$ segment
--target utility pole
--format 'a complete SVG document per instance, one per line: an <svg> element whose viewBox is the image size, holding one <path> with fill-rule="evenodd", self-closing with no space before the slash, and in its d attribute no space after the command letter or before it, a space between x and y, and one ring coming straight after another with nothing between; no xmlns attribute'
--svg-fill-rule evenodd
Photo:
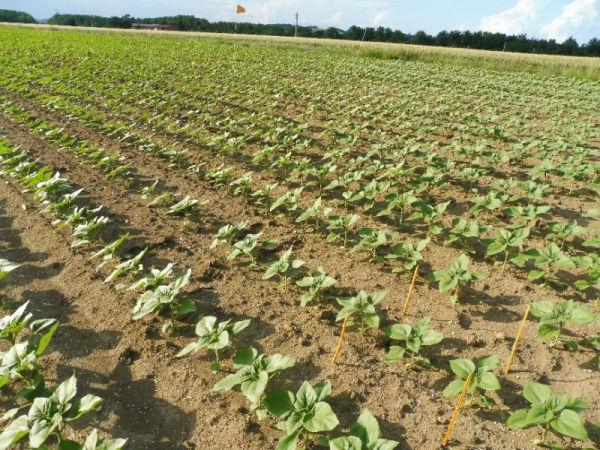
<svg viewBox="0 0 600 450"><path fill-rule="evenodd" d="M294 37L297 37L298 21L298 12L296 12L295 17L295 32Z"/></svg>

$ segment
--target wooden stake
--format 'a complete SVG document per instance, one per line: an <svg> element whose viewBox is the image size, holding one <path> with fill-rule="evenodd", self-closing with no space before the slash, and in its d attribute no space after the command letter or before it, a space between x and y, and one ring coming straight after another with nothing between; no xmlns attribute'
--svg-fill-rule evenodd
<svg viewBox="0 0 600 450"><path fill-rule="evenodd" d="M466 380L461 393L454 410L453 414L442 442L442 446L446 447L450 439L456 422L463 404L467 391L472 379L473 374L469 374L468 378Z"/></svg>
<svg viewBox="0 0 600 450"><path fill-rule="evenodd" d="M338 356L341 351L342 346L348 321L349 319L349 315L346 315L342 324L342 326L336 349L333 356L332 361L335 365L335 362Z"/></svg>
<svg viewBox="0 0 600 450"><path fill-rule="evenodd" d="M525 312L520 325L508 359L504 369L504 375L506 376L508 373L515 353L520 339L523 333L530 310L530 305L528 305Z"/></svg>
<svg viewBox="0 0 600 450"><path fill-rule="evenodd" d="M410 286L406 297L403 306L402 313L402 317L406 314L410 298L418 275L419 265L417 264L415 268Z"/></svg>

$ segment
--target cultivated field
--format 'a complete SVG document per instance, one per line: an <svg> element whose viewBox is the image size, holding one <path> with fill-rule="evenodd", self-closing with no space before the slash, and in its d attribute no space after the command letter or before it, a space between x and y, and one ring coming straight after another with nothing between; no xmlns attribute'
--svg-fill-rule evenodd
<svg viewBox="0 0 600 450"><path fill-rule="evenodd" d="M447 446L466 449L532 449L542 439L554 448L597 448L600 445L600 84L584 74L573 78L532 73L570 73L551 58L542 71L524 63L497 71L436 58L392 58L386 51L346 51L328 46L231 39L0 26L0 297L4 314L14 314L0 323L3 448L121 449L124 441L94 443L94 429L104 439L127 439L126 449L438 449L451 422L456 426ZM508 373L504 372L516 337L523 322L524 328ZM465 401L456 422L450 420L458 402Z"/></svg>

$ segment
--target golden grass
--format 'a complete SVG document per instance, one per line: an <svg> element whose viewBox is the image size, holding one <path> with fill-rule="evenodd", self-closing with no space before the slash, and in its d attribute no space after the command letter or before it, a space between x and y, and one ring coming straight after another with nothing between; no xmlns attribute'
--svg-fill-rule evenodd
<svg viewBox="0 0 600 450"><path fill-rule="evenodd" d="M7 26L43 29L149 35L156 36L171 36L193 38L215 39L229 41L258 42L320 47L364 57L381 59L416 60L427 62L480 68L492 70L516 72L523 71L542 75L574 77L600 81L600 58L572 56L531 54L481 50L389 43L349 41L345 40L236 34L151 30L115 29L88 27L78 27L35 24L22 24L0 23Z"/></svg>

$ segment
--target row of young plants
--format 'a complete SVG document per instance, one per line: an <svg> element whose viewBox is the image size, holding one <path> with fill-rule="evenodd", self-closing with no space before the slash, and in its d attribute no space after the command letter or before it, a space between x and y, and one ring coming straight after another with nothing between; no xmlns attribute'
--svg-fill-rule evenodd
<svg viewBox="0 0 600 450"><path fill-rule="evenodd" d="M14 405L0 417L2 428L0 435L0 450L8 449L27 440L29 449L56 448L63 450L119 450L125 446L127 439L99 439L97 430L93 429L82 443L68 437L73 431L70 424L102 406L102 399L92 394L80 395L77 386L76 374L61 382L49 382L44 373L44 364L43 357L60 323L54 319L33 319L33 314L27 311L30 302L4 301L4 307L14 308L13 312L0 318L0 341L5 350L0 351L0 387L10 398L7 403ZM4 259L0 259L0 281L19 266Z"/></svg>
<svg viewBox="0 0 600 450"><path fill-rule="evenodd" d="M295 365L295 358L277 354L272 356L259 355L255 349L243 346L234 354L233 361L238 373L226 377L212 389L216 391L228 390L239 384L244 394L252 401L255 408L261 407L258 415L263 419L268 412L281 419L293 413L304 417L300 424L290 422L278 448L293 449L297 442L303 442L310 438L305 434L331 431L338 423L335 414L324 400L331 390L331 385L327 382L312 386L306 381L297 393L298 401L293 401L287 412L283 411L286 406L281 395L294 396L286 391L273 393L273 397L264 397L268 380L278 372ZM162 329L167 334L175 325L175 320L196 310L195 303L179 294L188 283L192 271L188 269L169 281L174 264L170 263L162 270L152 269L129 285L120 284L114 287L142 292L133 310L132 320L138 320L151 313L162 313L167 316ZM54 211L58 216L67 217L65 199L72 207L74 198L69 192L68 180L62 178L62 189L48 191L42 181L34 186L25 182L50 171L47 167L35 169L26 158L26 154L3 143L1 148L0 163L3 168L2 173L15 178L32 191L35 198L40 199L48 211ZM215 352L216 360L212 367L214 371L221 371L218 351L229 345L231 336L237 335L250 324L249 320L232 323L228 321L217 323L217 317L209 316L200 319L196 326L197 341L190 344L178 353L179 358L207 347ZM395 447L397 443L380 439L378 422L369 411L365 410L347 436L341 436L331 440L330 446L334 449L342 448L349 443L366 446L385 445L390 449ZM126 276L130 278L143 270L142 260L146 253L146 248L132 258L121 260L105 279L105 283L113 283ZM118 250L128 238L127 233L115 241L102 246L100 237L93 242L101 247L89 259L101 258L102 266L117 256ZM6 426L1 437L5 438L6 449L27 435L22 415ZM64 439L55 429L61 430L64 425L58 423L48 434L56 433L60 448L74 448L75 443ZM25 321L19 322L25 308L20 308L5 320L14 326L25 326L30 316ZM19 377L36 364L32 357L27 357L29 366L15 368L13 378ZM121 448L126 441L121 440L102 443L98 448ZM3 260L3 275L18 267ZM36 435L30 434L32 448L38 448ZM86 441L87 449L96 436L95 431ZM13 418L18 409L7 412L6 420ZM316 391L320 392L317 399L311 399ZM99 405L99 400L94 396L95 406ZM36 349L38 357L44 351ZM49 342L50 334L42 342ZM67 411L71 405L65 405Z"/></svg>
<svg viewBox="0 0 600 450"><path fill-rule="evenodd" d="M447 245L459 243L465 246L470 253L477 255L476 248L485 246L485 256L491 257L498 254L504 254L503 265L509 260L520 268L529 265L528 276L530 280L542 279L560 284L555 275L558 269L577 267L586 272L586 278L578 280L575 284L579 289L588 289L598 284L597 258L592 253L572 258L561 250L568 238L585 232L585 228L578 225L576 221L566 222L548 222L550 233L546 236L551 242L541 249L533 248L523 251L526 239L535 225L539 223L538 215L549 212L550 206L529 203L525 206L512 206L504 210L505 216L518 218L506 228L499 228L494 239L477 240L489 227L481 226L475 221L455 218L442 243ZM441 220L449 202L432 206L414 196L415 189L398 194L389 194L385 196L389 203L375 215L380 216L399 215L400 219L406 214L408 224L421 219L426 226L427 237L417 242L391 245L397 233L379 229L367 228L360 229L352 251L369 251L374 259L401 259L404 265L394 271L411 270L422 257L422 251L431 239L442 231ZM316 230L322 220L330 232L326 238L330 241L338 240L342 232L345 244L351 230L359 220L359 216L355 214L329 216L331 208L323 207L320 197L297 217L298 222L314 219ZM250 185L252 176L250 172L232 180L232 169L221 167L207 170L194 164L190 169L199 173L216 185L230 183L235 194L251 195ZM507 190L501 196L508 201L515 202L526 198L530 201L541 198L544 193L544 186L531 181L522 184L523 194L509 194ZM357 196L373 206L375 195L381 194L382 182L386 191L391 184L389 180L383 181L373 181L366 185L361 185L361 192L346 196L351 199ZM289 212L298 209L298 197L303 190L299 188L285 193L274 201L272 211L285 208ZM492 211L501 208L502 200L492 191L484 196L475 199L472 211ZM268 194L275 189L276 185L268 185L254 193L258 202L269 204ZM186 197L173 207L185 209L196 201ZM597 247L597 237L584 241L584 246ZM510 181L500 184L505 189L522 186ZM345 183L335 180L325 187L340 187ZM418 208L411 215L405 213L406 207ZM460 264L464 266L464 256L452 265ZM348 179L356 181L362 177L351 175ZM398 170L411 172L401 164ZM381 248L390 250L381 256ZM396 153L385 159L392 160ZM165 197L159 197L156 201L162 201ZM532 197L523 197L529 193ZM458 299L454 294L451 299Z"/></svg>
<svg viewBox="0 0 600 450"><path fill-rule="evenodd" d="M525 240L539 222L538 215L548 213L550 206L527 203L523 207L516 203L525 199L531 203L542 197L547 186L531 180L525 184L509 180L497 185L503 190L500 196L495 190L474 199L471 210L475 213L482 211L486 213L501 209L503 199L513 205L503 210L504 217L518 219L506 228L499 228L494 239L477 240L482 233L489 231L489 227L481 226L475 221L455 218L442 243L446 245L459 243L463 245L471 252L477 254L473 247L486 246L485 256L504 254L504 264L509 260L520 268L528 264L528 277L532 280L542 279L560 284L554 273L559 269L576 267L588 273L586 279L580 279L575 285L580 289L588 289L598 283L595 255L571 258L561 250L567 238L581 234L586 230L575 222L550 222L546 225L550 232L545 237L551 241L546 247L523 250ZM395 216L409 227L422 219L429 240L443 230L440 221L449 202L431 205L413 195L421 189L386 195L383 207L375 208L377 216ZM424 245L424 241L390 246L395 233L379 229L363 228L359 234L359 239L353 249L370 251L375 259L383 255L378 255L378 248L393 248L385 256L392 259L407 257L406 265L412 265L413 249ZM359 192L346 191L343 196L351 200L356 198L365 202L363 208L370 211L375 203L375 196L385 194L392 184L387 178L382 181L373 181L362 185ZM208 175L215 184L226 182L233 175L229 168L218 167L207 171ZM297 189L285 193L279 197L277 206L295 210L299 193ZM248 189L252 173L247 173L231 181L238 193ZM320 196L306 212L319 220L318 215L331 209L325 208L320 212L321 201ZM344 216L336 216L331 220L354 223L359 219L355 213ZM387 169L394 174L412 172L402 164ZM344 186L344 182L337 179L328 184L325 188ZM346 180L357 181L363 175L344 175ZM597 238L590 238L583 243L588 246L595 247ZM522 194L508 192L517 187L524 189ZM404 215L406 207L412 207L414 212ZM385 159L392 160L399 154L394 152ZM571 164L581 167L580 160L574 159ZM444 167L444 160L439 160L436 165ZM267 185L265 189L272 190L277 186ZM337 233L332 233L328 237L335 240ZM595 173L587 163L588 173ZM424 184L431 183L426 175ZM412 227L411 232L420 230ZM336 224L329 223L330 228ZM191 168L199 170L197 166ZM307 216L299 220L306 220Z"/></svg>

